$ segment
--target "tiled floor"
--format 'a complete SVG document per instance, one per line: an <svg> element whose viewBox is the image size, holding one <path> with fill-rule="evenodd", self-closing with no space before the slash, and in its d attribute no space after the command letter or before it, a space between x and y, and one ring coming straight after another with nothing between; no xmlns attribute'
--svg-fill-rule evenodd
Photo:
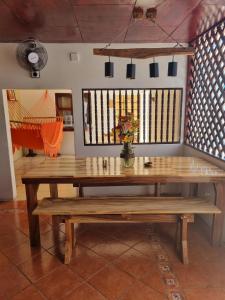
<svg viewBox="0 0 225 300"><path fill-rule="evenodd" d="M67 266L63 265L59 258L63 258L64 236L64 225L60 225L60 231L58 247L54 244L54 238L51 226L51 220L45 217L41 219L42 248L30 249L29 245L25 201L0 203L1 224L0 229L0 300L6 299L23 300L29 299L34 300L46 299L91 300L116 299L121 300L181 300L225 300L225 248L212 248L208 242L202 226L193 224L190 231L190 264L184 267L175 254L173 237L175 229L173 225L125 224L91 225L81 225L78 230L78 242L74 252L71 264Z"/></svg>

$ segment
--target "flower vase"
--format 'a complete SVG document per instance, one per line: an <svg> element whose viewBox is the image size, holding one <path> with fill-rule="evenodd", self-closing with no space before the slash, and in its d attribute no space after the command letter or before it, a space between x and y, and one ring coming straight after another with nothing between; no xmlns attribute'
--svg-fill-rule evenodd
<svg viewBox="0 0 225 300"><path fill-rule="evenodd" d="M124 143L123 146L123 148L120 154L121 162L123 167L129 168L133 167L134 163L135 157L132 145L132 143Z"/></svg>

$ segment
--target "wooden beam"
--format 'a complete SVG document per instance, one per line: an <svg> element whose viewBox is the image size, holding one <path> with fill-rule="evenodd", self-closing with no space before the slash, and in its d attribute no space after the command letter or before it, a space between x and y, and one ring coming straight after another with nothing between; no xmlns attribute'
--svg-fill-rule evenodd
<svg viewBox="0 0 225 300"><path fill-rule="evenodd" d="M172 47L174 48L141 48L121 49L105 49L97 48L93 49L93 54L95 55L116 57L127 58L145 59L148 58L160 56L164 56L183 55L194 55L195 48L191 47L180 48L176 48Z"/></svg>

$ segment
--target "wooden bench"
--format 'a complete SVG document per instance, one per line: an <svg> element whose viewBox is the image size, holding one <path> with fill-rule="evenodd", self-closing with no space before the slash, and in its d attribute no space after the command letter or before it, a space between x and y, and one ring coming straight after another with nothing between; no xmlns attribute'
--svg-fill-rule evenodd
<svg viewBox="0 0 225 300"><path fill-rule="evenodd" d="M54 217L55 221L65 222L66 234L65 257L64 263L69 265L75 240L74 230L74 224L85 223L101 223L146 222L152 222L157 223L166 222L170 223L175 221L178 225L177 236L177 248L181 253L181 257L184 264L188 264L188 241L187 237L188 231L188 223L194 222L194 214L216 214L221 212L215 205L208 201L200 198L164 197L92 197L86 198L67 199L63 198L51 199L53 198L44 198L33 212L34 215L50 215Z"/></svg>

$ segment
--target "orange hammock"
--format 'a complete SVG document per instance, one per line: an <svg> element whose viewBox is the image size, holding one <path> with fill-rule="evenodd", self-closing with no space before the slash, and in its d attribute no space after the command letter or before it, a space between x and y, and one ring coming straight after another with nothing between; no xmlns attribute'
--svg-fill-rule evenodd
<svg viewBox="0 0 225 300"><path fill-rule="evenodd" d="M11 121L11 133L13 148L13 153L17 149L21 147L25 147L31 149L40 150L44 150L45 154L51 157L56 157L60 149L63 136L63 122L61 118L56 118L52 121L47 118L40 124L41 118L28 118L34 120L34 123L29 122Z"/></svg>

